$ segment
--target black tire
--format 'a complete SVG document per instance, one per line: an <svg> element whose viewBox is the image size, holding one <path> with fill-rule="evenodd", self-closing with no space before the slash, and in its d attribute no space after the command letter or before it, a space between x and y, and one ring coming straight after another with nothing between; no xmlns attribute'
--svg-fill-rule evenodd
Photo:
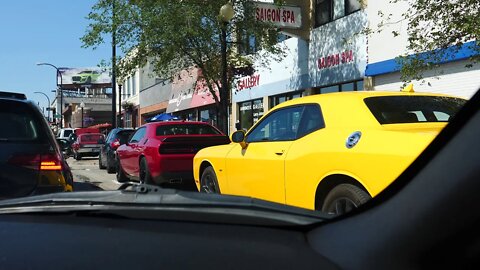
<svg viewBox="0 0 480 270"><path fill-rule="evenodd" d="M370 200L371 196L367 192L360 188L354 185L350 184L340 184L332 189L327 195L323 203L322 207L322 211L330 214L339 215L344 214L356 208Z"/></svg>
<svg viewBox="0 0 480 270"><path fill-rule="evenodd" d="M117 169L116 170L116 177L117 181L121 183L128 182L129 180L129 179L123 170L121 166L120 161L117 160L116 165Z"/></svg>
<svg viewBox="0 0 480 270"><path fill-rule="evenodd" d="M147 184L151 184L153 183L146 159L143 157L142 157L139 164L140 168L139 178L140 182L140 183Z"/></svg>
<svg viewBox="0 0 480 270"><path fill-rule="evenodd" d="M201 176L200 183L200 192L205 193L210 193L221 194L216 175L214 170L213 167L209 166L203 172Z"/></svg>
<svg viewBox="0 0 480 270"><path fill-rule="evenodd" d="M91 77L88 77L86 80L86 84L90 84L91 82Z"/></svg>
<svg viewBox="0 0 480 270"><path fill-rule="evenodd" d="M106 169L106 165L105 167L102 163L102 157L100 153L99 155L98 162L100 171L101 170Z"/></svg>
<svg viewBox="0 0 480 270"><path fill-rule="evenodd" d="M75 155L75 159L78 161L82 159L82 156L80 154L76 153Z"/></svg>
<svg viewBox="0 0 480 270"><path fill-rule="evenodd" d="M110 166L111 162L109 162L109 159L107 155L106 166L107 173L111 174L116 173L116 168L115 166L111 166L111 164Z"/></svg>

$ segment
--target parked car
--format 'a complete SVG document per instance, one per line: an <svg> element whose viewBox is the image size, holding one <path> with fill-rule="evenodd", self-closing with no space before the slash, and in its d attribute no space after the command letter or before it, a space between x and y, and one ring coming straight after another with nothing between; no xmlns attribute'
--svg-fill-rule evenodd
<svg viewBox="0 0 480 270"><path fill-rule="evenodd" d="M63 128L58 131L57 137L61 139L68 139L71 134L74 134L75 130L74 128Z"/></svg>
<svg viewBox="0 0 480 270"><path fill-rule="evenodd" d="M280 104L259 120L248 132L240 131L234 132L231 137L234 144L211 147L198 152L194 160L194 175L197 188L203 192L248 196L285 204L339 214L357 207L379 193L395 179L424 149L467 100L443 95L400 92L388 92L366 91L364 92L337 93L308 96Z"/></svg>
<svg viewBox="0 0 480 270"><path fill-rule="evenodd" d="M111 130L106 139L104 144L101 146L99 158L99 169L106 169L108 173L116 173L116 151L119 146L127 143L129 138L134 132L135 130L131 128L116 128Z"/></svg>
<svg viewBox="0 0 480 270"><path fill-rule="evenodd" d="M61 150L48 124L37 106L26 98L24 94L0 92L0 121L4 127L0 131L0 199L55 192L72 191L73 187L73 178L69 167L64 158Z"/></svg>
<svg viewBox="0 0 480 270"><path fill-rule="evenodd" d="M80 160L84 157L95 157L99 155L101 147L105 140L103 134L99 133L86 133L78 135L76 141L72 145L73 155L76 160Z"/></svg>
<svg viewBox="0 0 480 270"><path fill-rule="evenodd" d="M117 149L117 181L122 182L130 180L137 180L143 183L172 187L182 189L188 189L195 190L195 186L193 182L192 161L195 154L201 149L210 146L230 143L229 138L211 125L201 122L169 121L167 122L157 122L149 123L137 129L128 142Z"/></svg>

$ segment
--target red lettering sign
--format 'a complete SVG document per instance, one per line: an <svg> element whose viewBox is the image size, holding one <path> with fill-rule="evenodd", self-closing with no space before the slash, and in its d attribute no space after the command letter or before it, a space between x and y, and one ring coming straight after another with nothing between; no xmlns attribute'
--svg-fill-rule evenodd
<svg viewBox="0 0 480 270"><path fill-rule="evenodd" d="M260 76L258 73L257 75L253 75L239 80L237 83L237 91L242 91L242 90L251 88L259 85Z"/></svg>
<svg viewBox="0 0 480 270"><path fill-rule="evenodd" d="M337 66L341 64L345 64L351 62L353 62L354 58L352 49L338 54L329 55L325 57L322 57L317 60L317 67L320 69L331 68L329 67Z"/></svg>

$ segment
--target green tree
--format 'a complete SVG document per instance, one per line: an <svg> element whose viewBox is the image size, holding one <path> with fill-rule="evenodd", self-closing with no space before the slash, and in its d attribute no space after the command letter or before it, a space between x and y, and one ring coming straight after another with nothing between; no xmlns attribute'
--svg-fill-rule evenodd
<svg viewBox="0 0 480 270"><path fill-rule="evenodd" d="M221 87L222 64L221 60L221 39L222 27L226 32L228 63L228 80L230 86L236 76L246 75L252 72L252 64L256 58L256 63L267 67L270 61L283 59L285 52L277 43L279 32L270 24L255 21L255 10L251 0L236 0L233 4L235 15L229 24L222 23L219 17L219 9L228 2L224 0L183 0L177 1L165 0L98 0L87 18L91 21L85 34L81 39L85 47L95 47L106 41L109 34L115 30L118 46L126 56L119 62L117 70L120 76L125 76L148 61L153 62L155 73L163 78L172 79L179 71L194 67L200 68L202 76L201 80L206 83L215 100L219 119L219 126L225 133L227 129L228 105L230 101L230 93ZM253 55L240 53L253 45L257 53ZM220 89L220 99L215 93L215 89ZM112 12L112 2L115 1L115 11ZM261 49L264 55L258 54Z"/></svg>
<svg viewBox="0 0 480 270"><path fill-rule="evenodd" d="M439 62L448 58L459 51L462 47L466 46L477 54L470 57L469 63L466 67L470 67L480 59L480 0L460 0L450 1L428 0L390 0L391 4L403 2L407 2L409 6L408 10L402 14L402 20L407 22L408 43L407 50L411 55L400 55L397 60L401 67L402 81L421 80L425 71L439 68ZM400 23L391 21L392 14L385 14L381 11L379 14L383 19L379 26L378 31L382 31L383 26L389 24ZM399 32L392 32L393 36L397 36Z"/></svg>

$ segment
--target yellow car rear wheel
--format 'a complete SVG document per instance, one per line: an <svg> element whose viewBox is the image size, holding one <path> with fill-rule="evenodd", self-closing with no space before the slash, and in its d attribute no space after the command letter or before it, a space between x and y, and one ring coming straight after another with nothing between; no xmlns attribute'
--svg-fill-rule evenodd
<svg viewBox="0 0 480 270"><path fill-rule="evenodd" d="M331 190L326 197L323 204L322 209L323 212L331 214L338 215L344 214L356 208L370 200L371 196L367 192L360 188L354 185L350 184L340 184Z"/></svg>

